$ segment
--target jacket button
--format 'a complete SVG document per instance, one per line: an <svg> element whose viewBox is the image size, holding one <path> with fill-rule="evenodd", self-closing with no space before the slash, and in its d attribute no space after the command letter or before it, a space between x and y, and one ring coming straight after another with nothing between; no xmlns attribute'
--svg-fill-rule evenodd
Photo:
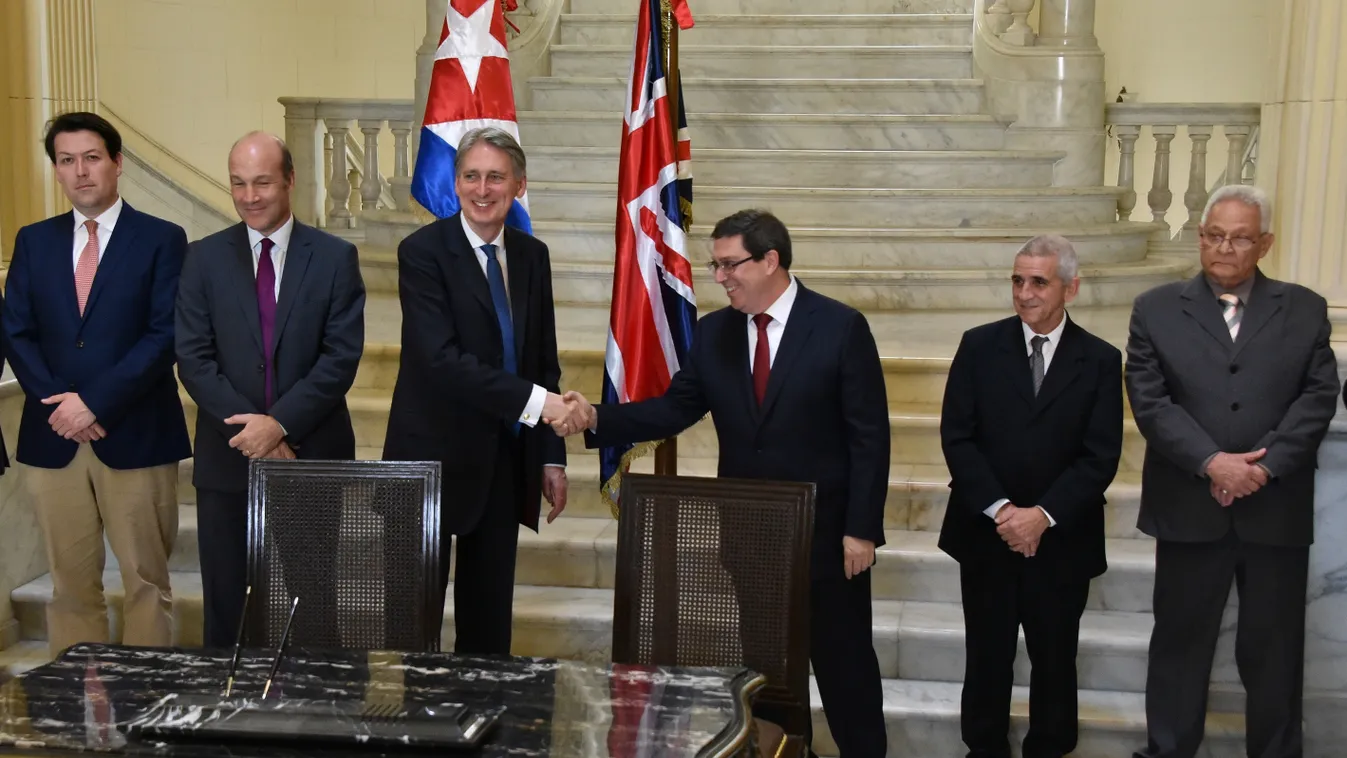
<svg viewBox="0 0 1347 758"><path fill-rule="evenodd" d="M81 349L84 347L84 343L82 340L78 340L75 345L77 349Z"/></svg>
<svg viewBox="0 0 1347 758"><path fill-rule="evenodd" d="M1231 365L1229 368L1229 373L1234 374L1238 373L1239 369L1240 368L1236 365Z"/></svg>
<svg viewBox="0 0 1347 758"><path fill-rule="evenodd" d="M1241 405L1237 402L1233 403L1230 405L1232 411L1238 411Z"/></svg>
<svg viewBox="0 0 1347 758"><path fill-rule="evenodd" d="M72 383L71 383L68 388L71 392L76 390L76 385Z"/></svg>
<svg viewBox="0 0 1347 758"><path fill-rule="evenodd" d="M257 372L262 374L265 370L265 365L263 364L258 364L257 367Z"/></svg>

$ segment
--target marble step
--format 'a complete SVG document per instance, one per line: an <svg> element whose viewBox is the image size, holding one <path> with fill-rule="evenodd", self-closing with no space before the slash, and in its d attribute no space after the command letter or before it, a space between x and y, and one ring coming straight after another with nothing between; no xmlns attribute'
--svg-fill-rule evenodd
<svg viewBox="0 0 1347 758"><path fill-rule="evenodd" d="M692 166L694 184L731 185L749 182L769 187L796 187L805 182L810 187L854 189L865 188L1044 188L1052 186L1054 165L1066 154L1052 151L895 151L744 149L705 148L695 151ZM619 151L617 147L567 147L537 146L528 149L528 172L531 182L612 182L618 177Z"/></svg>
<svg viewBox="0 0 1347 758"><path fill-rule="evenodd" d="M979 114L943 115L816 113L716 113L694 112L688 114L694 162L703 148L753 149L908 150L996 150L1005 146L1005 123L991 116ZM591 111L520 111L518 120L526 152L534 145L611 147L617 145L621 122L619 105L617 110Z"/></svg>
<svg viewBox="0 0 1347 758"><path fill-rule="evenodd" d="M684 77L745 77L769 79L779 77L828 78L968 78L973 76L971 48L966 46L902 45L887 43L880 45L810 45L679 45L679 68ZM625 76L631 67L632 45L580 45L553 45L551 49L552 76Z"/></svg>
<svg viewBox="0 0 1347 758"><path fill-rule="evenodd" d="M759 14L780 15L796 13L822 14L957 13L972 13L973 0L698 0L694 14ZM571 0L571 12L586 14L615 14L630 15L634 7L632 0ZM695 15L696 20L700 23L700 15Z"/></svg>
<svg viewBox="0 0 1347 758"><path fill-rule="evenodd" d="M684 77L683 84L688 111L700 113L783 113L978 114L986 107L983 83L977 79L777 79ZM622 113L628 78L623 77L534 77L529 80L534 109L541 111L603 111ZM610 132L614 140L620 132Z"/></svg>
<svg viewBox="0 0 1347 758"><path fill-rule="evenodd" d="M765 15L749 14L717 15L697 11L695 27L680 34L679 45L722 46L758 45L967 45L971 43L973 28L972 14L803 14ZM630 48L636 30L636 16L628 15L570 13L560 16L559 43L565 45L624 45Z"/></svg>
<svg viewBox="0 0 1347 758"><path fill-rule="evenodd" d="M790 229L794 268L819 269L992 270L1008 275L1016 252L1030 237L1051 231L1065 234L1072 242L1083 267L1140 262L1146 258L1148 239L1156 227L1148 223L1121 222L1069 228L946 229L820 228L798 227ZM554 221L535 221L533 234L548 243L553 266L562 263L614 263L614 222ZM698 264L710 259L713 218L706 218L707 223L694 224L689 234L691 259ZM361 249L362 263L368 259L384 261L392 254L379 250ZM703 218L694 205L694 218Z"/></svg>
<svg viewBox="0 0 1347 758"><path fill-rule="evenodd" d="M1034 226L1074 227L1109 223L1116 218L1117 188L959 189L859 189L803 187L720 186L704 184L695 187L695 212L705 219L722 218L745 208L769 208L789 227L855 226L924 228ZM530 208L533 220L612 221L617 210L615 184L568 182L529 182Z"/></svg>
<svg viewBox="0 0 1347 758"><path fill-rule="evenodd" d="M816 269L793 266L792 270L814 290L864 311L924 309L964 309L993 305L1012 306L1007 269L916 270L863 268L847 269ZM1194 269L1189 261L1155 258L1140 262L1081 267L1082 284L1076 302L1083 306L1131 304L1138 295L1157 285L1188 277ZM612 265L608 263L552 263L553 294L557 303L608 304L612 293ZM700 307L718 308L729 304L724 291L700 265L694 269L694 281Z"/></svg>

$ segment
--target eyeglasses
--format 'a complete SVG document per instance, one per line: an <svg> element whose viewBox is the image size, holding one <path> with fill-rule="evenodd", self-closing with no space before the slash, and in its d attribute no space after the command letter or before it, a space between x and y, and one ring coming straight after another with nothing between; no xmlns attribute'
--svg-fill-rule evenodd
<svg viewBox="0 0 1347 758"><path fill-rule="evenodd" d="M1228 236L1211 233L1202 233L1201 238L1204 243L1209 246L1218 249L1223 246L1225 242L1229 241L1233 249L1237 252L1244 253L1250 250L1258 243L1258 239L1253 239L1241 236Z"/></svg>
<svg viewBox="0 0 1347 758"><path fill-rule="evenodd" d="M735 261L722 262L713 260L707 263L706 268L713 276L719 271L728 274L739 266L749 261L755 259L751 256Z"/></svg>

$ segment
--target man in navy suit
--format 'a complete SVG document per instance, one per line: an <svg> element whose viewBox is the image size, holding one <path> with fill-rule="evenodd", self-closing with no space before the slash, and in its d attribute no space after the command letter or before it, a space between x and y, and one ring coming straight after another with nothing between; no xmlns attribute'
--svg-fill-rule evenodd
<svg viewBox="0 0 1347 758"><path fill-rule="evenodd" d="M711 412L719 443L718 476L816 483L816 514L811 566L811 661L828 722L842 758L881 756L887 751L880 673L872 643L871 568L877 546L884 544L883 519L890 460L890 430L884 378L877 348L866 318L855 309L807 289L790 274L791 246L787 228L767 211L744 210L721 220L714 229L712 271L729 296L730 306L703 317L696 326L688 358L663 396L637 403L598 406L588 410L587 446L594 447L668 438L683 431ZM565 417L554 424L559 433L574 431ZM567 393L566 400L585 403L576 393Z"/></svg>
<svg viewBox="0 0 1347 758"><path fill-rule="evenodd" d="M166 645L173 641L168 561L178 529L177 462L192 454L173 371L173 308L187 243L183 228L132 209L117 194L122 162L120 135L107 121L93 113L59 115L49 126L44 143L58 180L74 210L18 230L8 281L2 322L12 368L26 396L16 454L42 526L54 587L47 613L49 646L54 654L74 643L107 641L109 632L103 591L104 531L118 562L125 591L123 641L133 645Z"/></svg>

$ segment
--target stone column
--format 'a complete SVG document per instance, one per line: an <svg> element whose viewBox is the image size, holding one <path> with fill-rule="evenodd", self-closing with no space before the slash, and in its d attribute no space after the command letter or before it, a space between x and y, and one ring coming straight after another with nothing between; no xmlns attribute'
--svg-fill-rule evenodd
<svg viewBox="0 0 1347 758"><path fill-rule="evenodd" d="M426 0L426 28L421 45L417 49L414 94L413 124L411 154L414 158L419 147L420 126L423 121L433 65L438 47L448 4L447 0Z"/></svg>
<svg viewBox="0 0 1347 758"><path fill-rule="evenodd" d="M1269 21L1271 47L1278 52L1272 61L1270 97L1262 110L1258 181L1274 198L1273 232L1278 236L1263 270L1317 290L1328 301L1341 377L1347 366L1347 264L1343 263L1347 244L1347 172L1347 89L1347 37L1341 0L1276 0ZM1315 542L1310 551L1305 650L1305 755L1339 755L1347 741L1347 584L1347 512L1342 507L1347 495L1347 423L1339 400L1338 416L1319 450L1315 500Z"/></svg>
<svg viewBox="0 0 1347 758"><path fill-rule="evenodd" d="M1042 0L1040 9L1039 28L1036 45L1041 46L1060 46L1094 48L1098 46L1097 40L1093 33L1095 16L1095 0Z"/></svg>

